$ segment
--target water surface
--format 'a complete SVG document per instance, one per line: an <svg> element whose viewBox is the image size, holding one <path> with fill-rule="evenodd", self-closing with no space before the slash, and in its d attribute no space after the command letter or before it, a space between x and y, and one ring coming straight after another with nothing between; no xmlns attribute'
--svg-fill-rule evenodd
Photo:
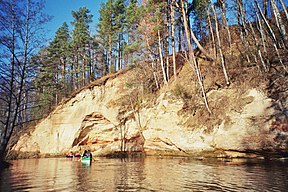
<svg viewBox="0 0 288 192"><path fill-rule="evenodd" d="M278 160L272 161L244 161L238 162L208 161L200 161L184 158L167 158L148 157L144 158L120 159L97 158L91 165L84 164L74 159L67 159L63 158L53 159L31 159L11 161L12 167L1 172L0 177L0 191L57 191L67 191L71 192L88 191L167 191L175 192L182 191L283 191L288 191L288 161L282 161Z"/></svg>

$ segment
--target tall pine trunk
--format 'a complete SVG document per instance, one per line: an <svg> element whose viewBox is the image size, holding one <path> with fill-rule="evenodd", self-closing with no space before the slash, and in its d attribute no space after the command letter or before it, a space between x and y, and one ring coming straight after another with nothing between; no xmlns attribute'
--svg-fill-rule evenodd
<svg viewBox="0 0 288 192"><path fill-rule="evenodd" d="M164 84L167 85L168 83L166 74L164 64L163 53L161 39L160 31L158 29L157 33L158 37L158 46L160 61L162 71Z"/></svg>
<svg viewBox="0 0 288 192"><path fill-rule="evenodd" d="M174 9L171 1L170 5L171 19L171 32L172 54L173 69L174 79L175 81L177 78L177 74L176 63L176 59L175 42L175 16Z"/></svg>
<svg viewBox="0 0 288 192"><path fill-rule="evenodd" d="M189 63L191 67L195 70L200 88L203 96L205 105L209 113L212 113L209 107L208 102L205 91L201 76L201 74L198 65L197 65L194 53L190 36L190 31L187 18L184 2L183 1L185 0L182 0L180 1L181 5L181 9L184 25L187 40L189 52Z"/></svg>
<svg viewBox="0 0 288 192"><path fill-rule="evenodd" d="M221 62L221 64L224 75L226 83L226 85L230 85L230 83L226 67L224 57L222 51L222 46L220 38L218 25L218 21L217 17L216 12L213 6L211 6L212 10L214 14L215 25L215 29L218 45L218 50Z"/></svg>

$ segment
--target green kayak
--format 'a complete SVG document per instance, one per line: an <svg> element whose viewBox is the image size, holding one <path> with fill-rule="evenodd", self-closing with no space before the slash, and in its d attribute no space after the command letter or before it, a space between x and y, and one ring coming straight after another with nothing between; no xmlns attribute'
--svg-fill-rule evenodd
<svg viewBox="0 0 288 192"><path fill-rule="evenodd" d="M81 160L82 163L90 163L91 159L90 157L82 157Z"/></svg>

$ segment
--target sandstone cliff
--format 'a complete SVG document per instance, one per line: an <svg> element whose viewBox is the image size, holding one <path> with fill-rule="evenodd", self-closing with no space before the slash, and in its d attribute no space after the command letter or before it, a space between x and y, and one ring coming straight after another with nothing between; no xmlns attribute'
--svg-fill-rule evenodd
<svg viewBox="0 0 288 192"><path fill-rule="evenodd" d="M135 105L135 96L132 89L126 85L130 83L133 70L119 71L111 77L104 77L88 87L80 91L71 98L59 106L46 118L37 124L35 128L20 136L18 141L9 152L10 157L22 157L63 155L70 151L82 151L89 148L95 155L110 155L118 152L143 153L150 155L174 155L232 157L248 157L265 156L271 153L285 154L287 150L288 139L287 124L279 121L279 110L275 104L275 100L268 97L264 91L255 87L247 87L239 85L208 90L207 95L213 114L209 114L205 109L201 96L185 98L177 97L173 89L162 89L153 100L141 100L141 104ZM193 74L185 64L178 78L186 77L188 73ZM190 104L187 108L187 101L197 101L197 105ZM176 88L176 82L169 86Z"/></svg>

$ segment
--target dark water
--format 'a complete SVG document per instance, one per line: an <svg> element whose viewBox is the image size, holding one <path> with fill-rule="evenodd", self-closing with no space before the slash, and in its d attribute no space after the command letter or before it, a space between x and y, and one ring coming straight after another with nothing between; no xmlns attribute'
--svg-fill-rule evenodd
<svg viewBox="0 0 288 192"><path fill-rule="evenodd" d="M1 172L0 177L0 191L57 191L67 191L71 192L78 191L166 191L176 192L181 191L283 191L288 191L288 161L282 160L269 161L231 162L215 161L211 162L194 160L182 158L167 158L145 157L147 158L125 159L113 159L99 158L90 165L84 164L76 160L62 159L36 159L11 161L12 167Z"/></svg>

